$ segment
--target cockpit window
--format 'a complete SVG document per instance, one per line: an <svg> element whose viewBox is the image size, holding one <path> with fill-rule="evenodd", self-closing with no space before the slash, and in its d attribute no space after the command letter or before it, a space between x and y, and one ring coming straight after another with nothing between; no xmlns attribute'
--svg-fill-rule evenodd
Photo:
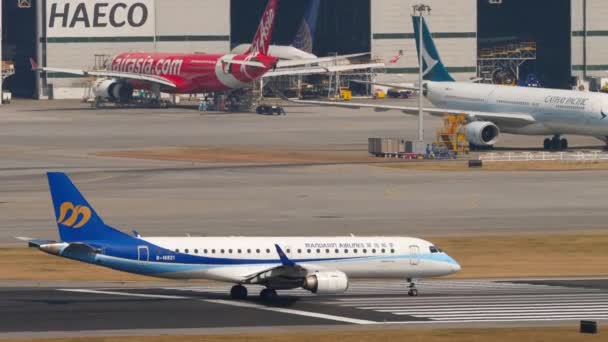
<svg viewBox="0 0 608 342"><path fill-rule="evenodd" d="M438 247L434 246L430 246L429 248L431 253L442 253L443 251Z"/></svg>

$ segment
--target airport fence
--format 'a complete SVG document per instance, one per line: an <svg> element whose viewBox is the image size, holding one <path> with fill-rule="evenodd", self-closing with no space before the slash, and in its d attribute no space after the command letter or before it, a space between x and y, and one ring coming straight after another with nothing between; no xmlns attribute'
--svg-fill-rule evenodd
<svg viewBox="0 0 608 342"><path fill-rule="evenodd" d="M599 151L588 151L584 152L516 152L494 153L488 153L480 154L478 159L487 162L506 162L529 161L608 161L608 153Z"/></svg>

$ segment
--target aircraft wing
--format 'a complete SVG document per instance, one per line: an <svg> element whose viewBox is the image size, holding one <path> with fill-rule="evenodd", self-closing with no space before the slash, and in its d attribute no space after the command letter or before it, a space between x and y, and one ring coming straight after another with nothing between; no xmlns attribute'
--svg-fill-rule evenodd
<svg viewBox="0 0 608 342"><path fill-rule="evenodd" d="M293 67L323 63L334 62L339 60L343 60L353 58L364 56L371 54L368 52L366 53L361 53L330 57L310 58L301 59L293 60L280 60L277 64L277 68Z"/></svg>
<svg viewBox="0 0 608 342"><path fill-rule="evenodd" d="M245 277L245 283L262 284L269 282L273 279L278 279L278 278L294 280L305 278L309 273L309 269L312 265L302 264L297 264L288 258L281 248L275 244L275 247L281 261L281 265L276 266L261 270Z"/></svg>
<svg viewBox="0 0 608 342"><path fill-rule="evenodd" d="M525 126L536 122L535 118L529 114L521 113L496 113L486 112L466 111L454 109L428 108L423 108L423 111L434 116L455 115L466 115L470 121L480 120L489 121L499 124L506 124L512 126ZM295 100L289 99L287 100L294 103L324 106L329 106L355 109L366 108L371 108L379 112L393 110L397 110L409 115L418 115L419 107L410 107L367 103L345 102L316 101L312 100Z"/></svg>
<svg viewBox="0 0 608 342"><path fill-rule="evenodd" d="M104 70L99 70L89 71L78 69L43 67L39 67L33 60L29 60L32 66L32 70L37 71L65 73L75 75L89 77L89 76L98 77L105 77L122 79L142 81L153 83L175 88L176 84L162 77L151 75L139 74L124 72Z"/></svg>
<svg viewBox="0 0 608 342"><path fill-rule="evenodd" d="M329 73L370 69L383 68L386 66L382 63L371 63L367 64L355 64L332 66L325 67L321 66L316 66L305 68L293 68L277 69L274 71L267 72L263 77L291 76L296 75L308 75Z"/></svg>

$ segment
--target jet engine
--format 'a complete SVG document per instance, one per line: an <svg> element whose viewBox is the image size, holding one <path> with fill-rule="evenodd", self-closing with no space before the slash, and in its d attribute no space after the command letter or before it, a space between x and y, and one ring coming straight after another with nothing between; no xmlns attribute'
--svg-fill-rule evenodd
<svg viewBox="0 0 608 342"><path fill-rule="evenodd" d="M95 96L107 99L112 102L126 103L132 100L133 96L133 87L128 83L124 81L113 79L101 79L96 81L93 88Z"/></svg>
<svg viewBox="0 0 608 342"><path fill-rule="evenodd" d="M347 275L345 273L338 271L321 271L307 276L304 281L303 288L310 291L315 294L330 294L343 293L348 289L349 283Z"/></svg>
<svg viewBox="0 0 608 342"><path fill-rule="evenodd" d="M484 147L493 146L497 142L500 132L499 128L492 122L476 121L470 123L465 126L465 130L467 138L470 144L477 146Z"/></svg>

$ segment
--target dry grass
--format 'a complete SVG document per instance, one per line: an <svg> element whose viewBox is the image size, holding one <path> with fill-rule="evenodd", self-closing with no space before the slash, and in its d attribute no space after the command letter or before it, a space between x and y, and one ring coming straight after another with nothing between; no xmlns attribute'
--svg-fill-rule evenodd
<svg viewBox="0 0 608 342"><path fill-rule="evenodd" d="M433 237L429 239L442 247L463 266L463 270L452 277L461 278L513 277L593 276L608 276L608 234L583 233L574 235L553 234L549 236L542 235L488 236L443 237ZM42 281L48 280L63 281L85 281L89 280L110 281L129 281L158 280L154 278L132 275L45 254L35 249L17 248L0 248L0 280L19 280Z"/></svg>
<svg viewBox="0 0 608 342"><path fill-rule="evenodd" d="M435 329L431 330L403 329L395 330L391 328L379 330L362 331L358 330L346 331L338 331L282 333L273 333L238 335L171 336L121 337L92 337L49 339L43 341L88 342L172 342L176 341L183 342L205 341L214 342L246 341L275 342L281 341L312 342L332 342L337 341L350 342L379 340L384 341L433 342L484 342L488 341L497 342L510 342L514 341L523 342L550 342L597 341L605 340L603 334L591 335L577 333L576 327L568 328L558 327L560 328L498 328L470 329ZM16 339L3 341L18 342L40 341L39 339Z"/></svg>
<svg viewBox="0 0 608 342"><path fill-rule="evenodd" d="M372 157L358 151L324 151L312 150L290 151L248 148L209 148L185 147L183 148L164 148L144 150L136 150L101 152L97 153L98 156L171 161L199 162L212 163L241 163L264 164L305 164L326 163L359 162L373 161Z"/></svg>
<svg viewBox="0 0 608 342"><path fill-rule="evenodd" d="M362 151L314 150L285 151L245 147L241 148L220 148L184 147L182 148L163 148L143 150L108 151L97 153L97 156L171 161L214 163L276 164L311 164L334 163L377 163L384 167L411 170L438 171L532 171L567 171L590 170L608 170L608 162L543 161L521 162L485 162L482 169L469 169L467 161L410 161L390 159L375 158Z"/></svg>

